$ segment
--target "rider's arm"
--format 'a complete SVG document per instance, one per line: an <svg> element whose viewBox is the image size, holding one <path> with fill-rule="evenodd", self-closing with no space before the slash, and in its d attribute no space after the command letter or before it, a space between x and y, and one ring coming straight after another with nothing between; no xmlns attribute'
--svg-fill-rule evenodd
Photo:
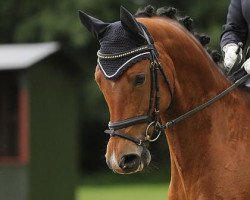
<svg viewBox="0 0 250 200"><path fill-rule="evenodd" d="M223 31L221 37L221 47L223 50L223 47L230 43L237 44L240 42L241 42L245 45L248 35L248 25L242 13L242 3L241 5L242 0L231 0L231 2L228 10L227 21L225 25L223 27Z"/></svg>

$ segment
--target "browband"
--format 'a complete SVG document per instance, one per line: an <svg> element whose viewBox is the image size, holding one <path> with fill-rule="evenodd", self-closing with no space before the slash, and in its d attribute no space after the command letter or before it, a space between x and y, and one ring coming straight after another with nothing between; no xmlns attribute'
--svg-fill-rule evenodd
<svg viewBox="0 0 250 200"><path fill-rule="evenodd" d="M105 54L100 52L100 49L97 53L98 58L106 60L112 60L125 57L135 54L148 51L155 50L155 49L154 45L150 44L148 45L140 46L140 47L133 49L129 51L117 53L111 54Z"/></svg>

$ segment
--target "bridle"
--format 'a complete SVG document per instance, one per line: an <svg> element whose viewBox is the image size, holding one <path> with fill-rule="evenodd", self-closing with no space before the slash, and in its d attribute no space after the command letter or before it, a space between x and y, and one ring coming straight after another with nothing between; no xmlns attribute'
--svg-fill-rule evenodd
<svg viewBox="0 0 250 200"><path fill-rule="evenodd" d="M97 55L99 59L103 59L112 60L129 56L133 54L139 54L143 52L150 52L150 78L151 82L150 87L150 97L149 106L147 114L130 118L124 120L113 122L109 122L108 127L110 128L104 132L108 134L112 137L116 136L130 141L140 146L145 146L147 143L156 141L160 135L163 130L162 128L163 126L160 121L159 111L160 103L159 87L159 83L158 70L164 78L164 80L168 87L172 98L173 96L173 89L167 76L164 72L162 67L158 60L158 53L154 45L154 43L150 36L146 32L142 27L144 37L148 44L139 47L130 51L116 54L103 54L98 51ZM149 123L145 131L144 139L139 139L131 136L118 130L125 128L135 125L144 123ZM151 138L150 133L149 133L152 127L153 129L152 135L156 135L156 138Z"/></svg>
<svg viewBox="0 0 250 200"><path fill-rule="evenodd" d="M150 52L150 75L151 79L150 92L150 99L148 113L145 115L138 116L114 122L109 122L108 127L110 128L104 132L108 134L112 137L119 137L130 141L140 146L146 146L150 142L155 142L163 131L168 128L204 109L223 97L236 88L250 77L249 73L237 81L232 85L220 93L216 96L212 98L205 103L185 113L174 119L169 121L165 124L161 124L159 113L160 102L159 87L159 83L158 70L163 77L165 82L169 89L172 100L174 91L174 90L170 83L169 79L164 72L162 67L158 60L158 53L154 45L154 42L150 36L144 29L144 25L142 29L145 38L148 44L139 47L130 51L120 53L112 54L104 54L98 51L97 54L98 58L103 59L112 60L121 58L135 54L138 54L144 52ZM143 139L136 138L124 133L119 130L125 128L135 125L142 124L144 123L148 123ZM148 133L152 126L153 130L152 134ZM156 135L155 139L150 137Z"/></svg>
<svg viewBox="0 0 250 200"><path fill-rule="evenodd" d="M134 117L119 121L113 122L109 122L108 127L109 125L109 130L105 130L105 133L110 134L111 137L115 136L123 138L135 143L136 144L140 146L144 146L149 142L153 142L157 140L163 130L162 127L163 126L160 121L159 111L160 104L159 85L158 70L162 74L171 94L171 97L173 97L173 90L171 86L170 87L170 82L168 78L163 71L161 66L158 61L156 57L155 58L156 55L151 52L150 69L150 77L151 81L150 90L150 98L148 112L146 115L143 115ZM148 123L148 125L145 132L145 136L144 139L140 139L130 136L119 131L119 130L124 128L143 123ZM153 128L153 135L157 134L156 138L151 138L149 132L149 131L152 126Z"/></svg>

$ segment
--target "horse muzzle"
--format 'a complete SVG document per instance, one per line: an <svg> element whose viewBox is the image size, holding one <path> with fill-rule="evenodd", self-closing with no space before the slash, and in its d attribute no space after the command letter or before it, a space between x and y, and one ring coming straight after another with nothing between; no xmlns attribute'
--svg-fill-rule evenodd
<svg viewBox="0 0 250 200"><path fill-rule="evenodd" d="M138 151L134 152L126 153L127 154L122 154L122 156L116 155L113 152L109 158L106 154L106 160L107 164L111 170L112 169L115 173L124 174L130 174L135 173L141 171L146 167L148 166L151 160L151 156L149 150L145 147L138 147Z"/></svg>

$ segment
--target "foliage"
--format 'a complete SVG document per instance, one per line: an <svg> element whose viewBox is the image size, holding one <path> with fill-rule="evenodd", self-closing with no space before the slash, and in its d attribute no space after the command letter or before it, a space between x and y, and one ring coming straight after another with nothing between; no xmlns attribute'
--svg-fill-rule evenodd
<svg viewBox="0 0 250 200"><path fill-rule="evenodd" d="M214 48L219 48L220 35L222 31L222 26L226 21L226 15L229 3L229 1L227 0L213 1L207 1L193 0L192 2L192 6L189 6L186 12L189 13L194 18L195 26L197 29L202 31L208 34L211 38L212 39L211 44Z"/></svg>
<svg viewBox="0 0 250 200"><path fill-rule="evenodd" d="M76 0L72 1L60 0L52 0L54 1L46 0L35 1L27 0L23 1L11 0L8 1L0 0L0 43L27 42L33 42L55 40L60 41L74 47L83 46L89 44L90 36L86 31L84 31L78 19L78 10L81 9L91 14L96 15L98 12L98 17L107 20L116 20L119 13L119 5L124 3L126 1L120 1L110 0L105 2L100 0L91 1L93 0ZM130 9L133 4L127 4Z"/></svg>
<svg viewBox="0 0 250 200"><path fill-rule="evenodd" d="M224 23L228 1L227 0L215 1L208 1L188 0L190 1L171 0L167 1L133 0L128 1L122 0L119 1L115 0L94 0L75 0L71 1L61 0L45 0L35 1L27 0L23 1L11 0L6 1L0 0L0 43L27 42L33 42L55 40L60 41L69 45L72 47L77 48L90 45L92 42L91 36L88 32L84 31L78 19L78 15L77 11L81 9L106 21L113 21L119 18L119 5L125 5L129 10L134 11L140 6L148 4L152 4L158 6L171 5L177 7L181 13L192 15L199 23L197 24L205 30L215 25L220 26Z"/></svg>

